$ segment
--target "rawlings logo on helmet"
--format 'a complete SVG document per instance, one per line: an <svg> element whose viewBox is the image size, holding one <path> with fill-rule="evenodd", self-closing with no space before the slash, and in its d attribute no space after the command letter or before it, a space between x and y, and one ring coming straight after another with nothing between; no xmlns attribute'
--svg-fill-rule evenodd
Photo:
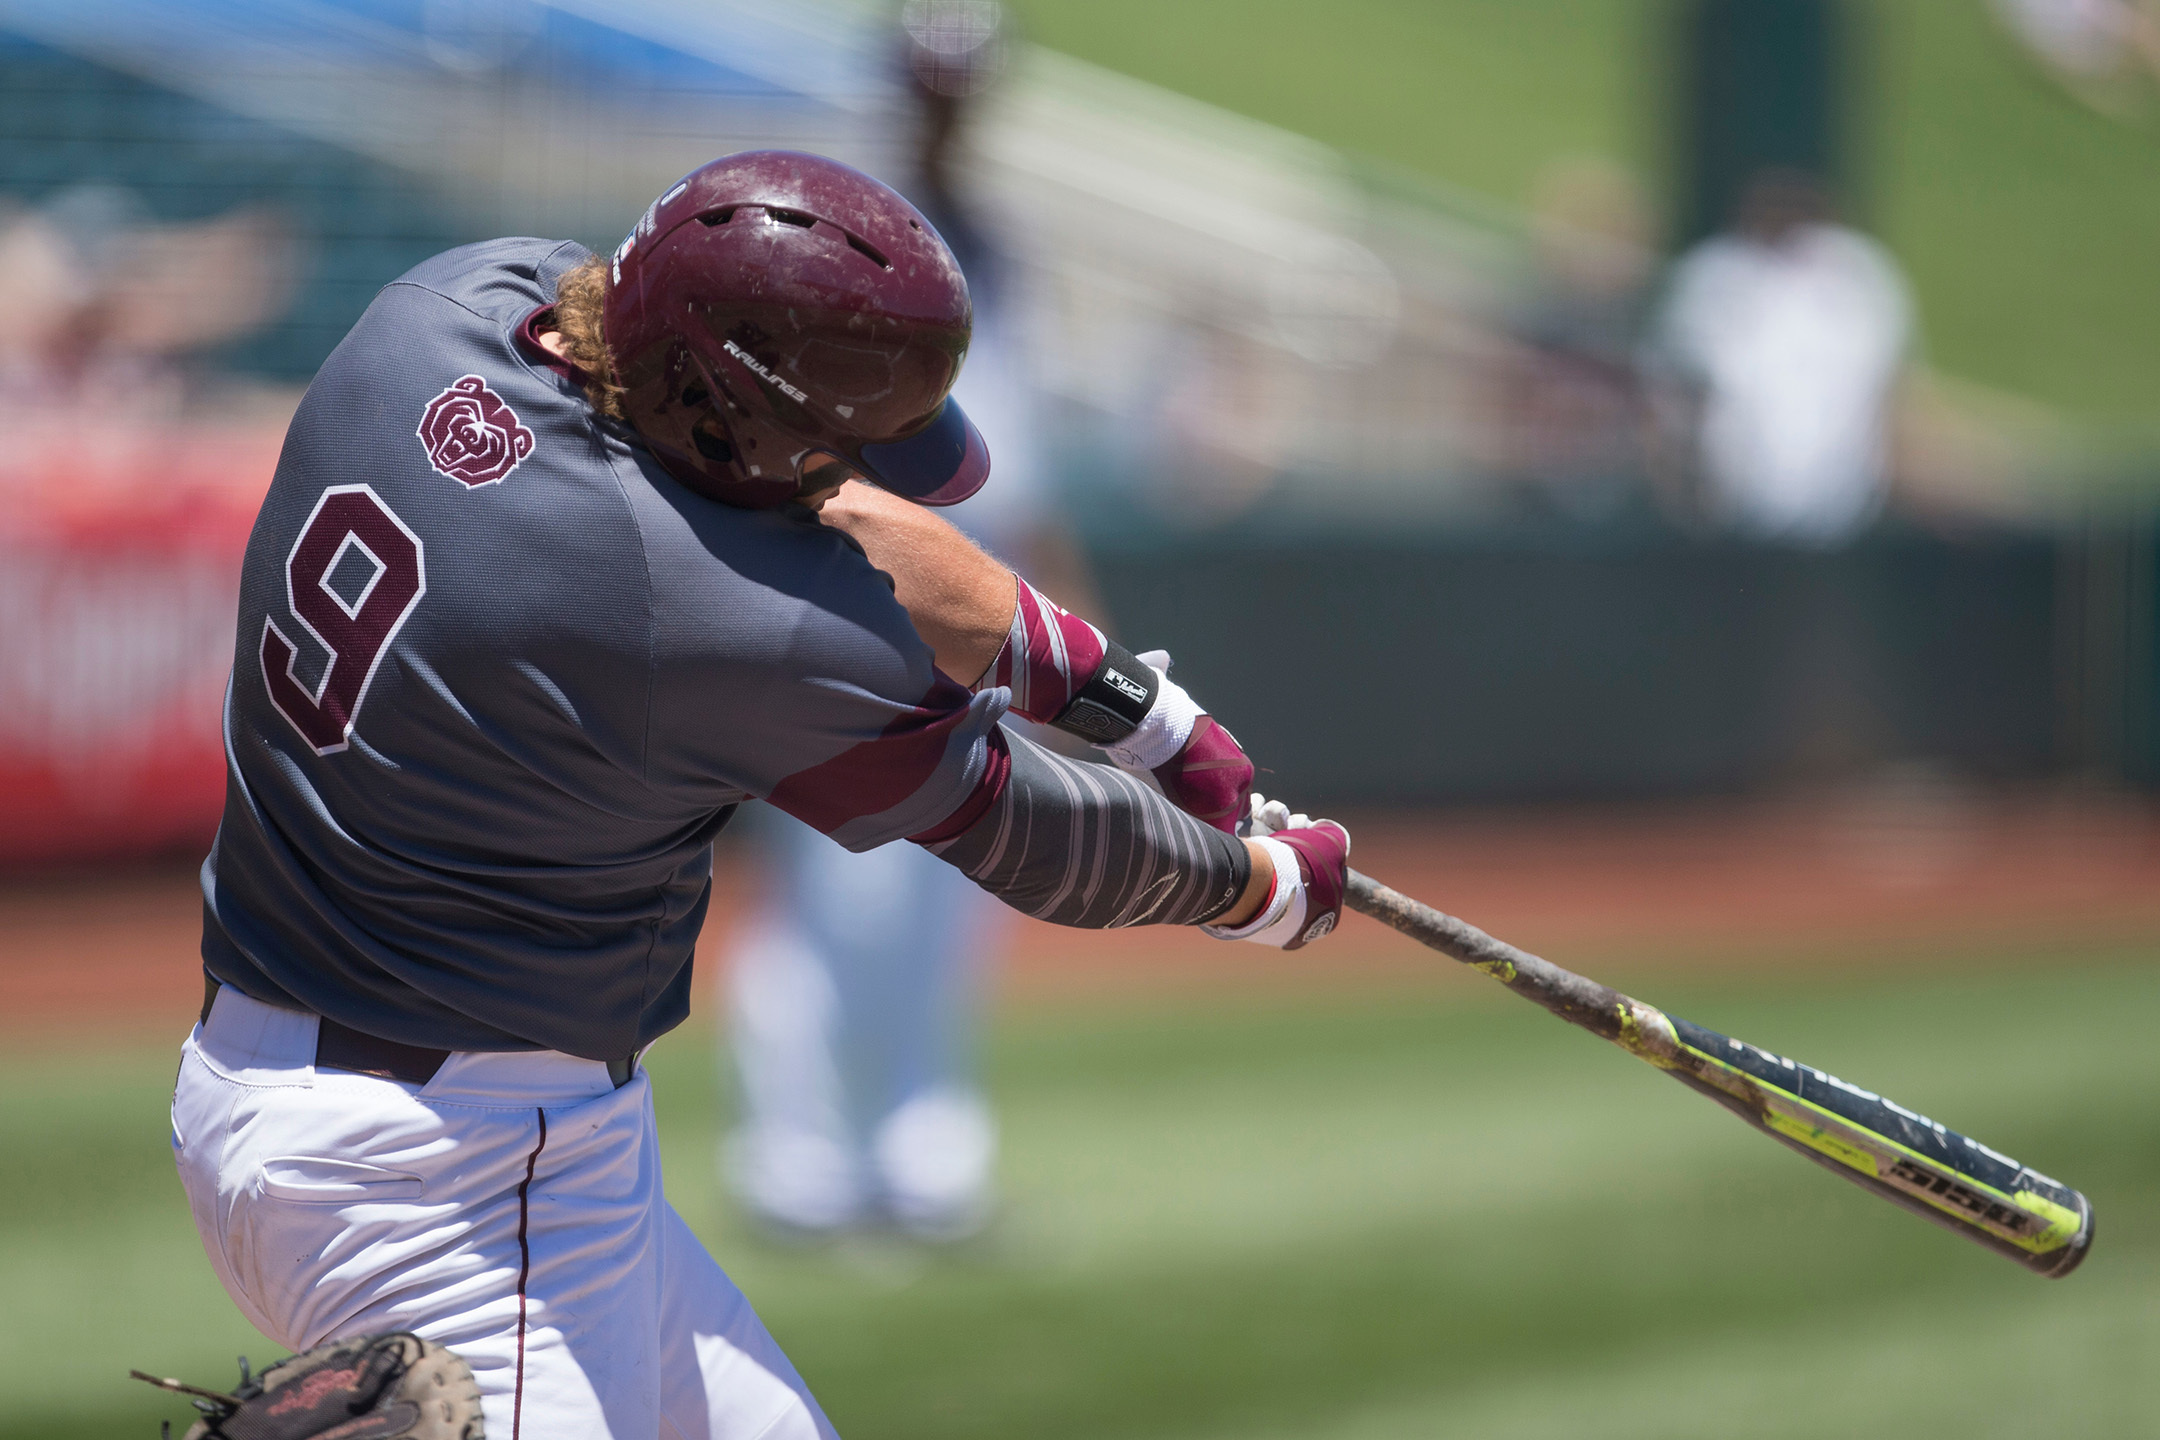
<svg viewBox="0 0 2160 1440"><path fill-rule="evenodd" d="M807 393L778 376L771 368L756 359L730 339L722 342L726 352L761 378L798 402L807 401Z"/></svg>
<svg viewBox="0 0 2160 1440"><path fill-rule="evenodd" d="M429 402L415 433L423 441L431 466L439 473L472 489L504 480L535 449L535 435L479 375L464 375Z"/></svg>

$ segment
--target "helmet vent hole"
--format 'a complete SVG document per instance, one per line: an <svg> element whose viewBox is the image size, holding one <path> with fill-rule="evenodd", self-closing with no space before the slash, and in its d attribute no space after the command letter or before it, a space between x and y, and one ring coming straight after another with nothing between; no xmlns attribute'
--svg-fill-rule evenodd
<svg viewBox="0 0 2160 1440"><path fill-rule="evenodd" d="M726 224L730 221L734 213L734 207L729 207L718 211L702 214L697 217L700 223L709 228Z"/></svg>
<svg viewBox="0 0 2160 1440"><path fill-rule="evenodd" d="M775 207L767 207L767 214L776 222L802 228L813 228L817 222L815 217L803 212Z"/></svg>
<svg viewBox="0 0 2160 1440"><path fill-rule="evenodd" d="M682 391L681 402L685 407L695 407L703 405L710 400L710 392L701 381L694 381Z"/></svg>
<svg viewBox="0 0 2160 1440"><path fill-rule="evenodd" d="M893 268L890 261L881 253L867 242L851 233L846 236L848 245L857 252L865 256L882 269L889 271Z"/></svg>
<svg viewBox="0 0 2160 1440"><path fill-rule="evenodd" d="M909 221L910 228L919 231L922 227L920 222L911 218Z"/></svg>
<svg viewBox="0 0 2160 1440"><path fill-rule="evenodd" d="M731 462L734 457L732 448L725 437L708 424L701 423L692 430L691 439L698 453L708 461L723 464Z"/></svg>

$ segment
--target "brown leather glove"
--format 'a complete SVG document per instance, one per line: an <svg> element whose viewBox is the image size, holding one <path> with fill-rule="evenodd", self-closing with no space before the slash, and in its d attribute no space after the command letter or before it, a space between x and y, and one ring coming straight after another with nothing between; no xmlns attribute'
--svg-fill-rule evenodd
<svg viewBox="0 0 2160 1440"><path fill-rule="evenodd" d="M188 1430L185 1440L403 1440L483 1440L479 1388L467 1363L452 1351L410 1333L396 1332L330 1341L279 1362L250 1379L242 1361L242 1384L229 1395L135 1372L135 1376L163 1388L193 1395L204 1417Z"/></svg>

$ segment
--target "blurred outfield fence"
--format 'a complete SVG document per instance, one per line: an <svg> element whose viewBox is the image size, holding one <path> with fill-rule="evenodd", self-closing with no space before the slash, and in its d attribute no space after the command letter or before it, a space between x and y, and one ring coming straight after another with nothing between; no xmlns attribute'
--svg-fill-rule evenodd
<svg viewBox="0 0 2160 1440"><path fill-rule="evenodd" d="M1123 631L1169 647L1192 685L1227 717L1275 784L1312 806L1645 797L1851 781L1888 772L1946 782L2024 782L2072 776L2106 785L2160 782L2160 647L2156 647L2154 576L2160 557L2151 526L2085 533L1997 535L1959 540L1889 528L1842 552L1781 550L1663 535L1572 534L1534 529L1479 536L1236 536L1200 546L1097 551L1097 565Z"/></svg>
<svg viewBox="0 0 2160 1440"><path fill-rule="evenodd" d="M1015 307L1070 508L1125 638L1167 646L1292 790L1328 804L1690 792L1928 762L1981 777L2158 778L2153 525L2136 506L2089 514L2046 448L1980 443L1968 408L1935 406L1912 465L1939 502L1927 525L1891 524L1848 553L1759 550L1689 534L1662 518L1620 328L1654 258L1624 182L1590 174L1529 215L1347 159L1321 145L1049 52L1026 49L969 134L970 177L1017 275ZM16 320L0 345L0 793L0 861L199 844L223 795L215 710L230 658L236 559L298 389L383 282L448 244L522 230L612 246L653 193L710 155L761 144L812 147L896 177L907 145L886 19L874 8L703 0L0 0L0 287Z"/></svg>

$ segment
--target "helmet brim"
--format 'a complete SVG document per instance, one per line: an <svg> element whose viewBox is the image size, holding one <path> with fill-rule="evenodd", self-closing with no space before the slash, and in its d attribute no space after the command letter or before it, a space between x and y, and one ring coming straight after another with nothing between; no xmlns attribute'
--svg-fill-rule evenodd
<svg viewBox="0 0 2160 1440"><path fill-rule="evenodd" d="M986 443L956 400L948 397L928 426L903 440L862 445L859 466L869 481L916 504L935 507L954 505L977 493L989 476L990 458Z"/></svg>

